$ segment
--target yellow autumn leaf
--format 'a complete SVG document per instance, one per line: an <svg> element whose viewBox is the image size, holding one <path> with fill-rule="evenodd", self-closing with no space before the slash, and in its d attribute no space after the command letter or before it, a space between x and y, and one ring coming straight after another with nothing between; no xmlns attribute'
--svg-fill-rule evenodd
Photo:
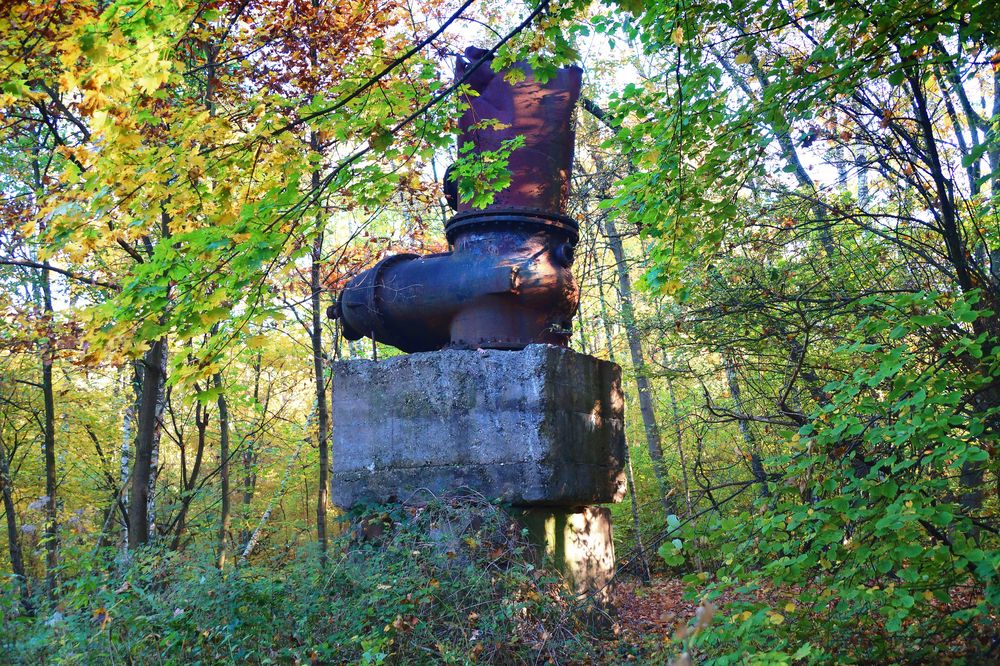
<svg viewBox="0 0 1000 666"><path fill-rule="evenodd" d="M229 309L225 307L217 307L199 315L199 319L203 325L210 326L223 319L229 314Z"/></svg>
<svg viewBox="0 0 1000 666"><path fill-rule="evenodd" d="M672 295L678 292L683 286L680 280L675 278L665 282L663 285L663 292L668 295Z"/></svg>
<svg viewBox="0 0 1000 666"><path fill-rule="evenodd" d="M137 84L142 92L149 94L155 92L164 83L165 83L169 76L169 72L155 72L142 77L137 80Z"/></svg>
<svg viewBox="0 0 1000 666"><path fill-rule="evenodd" d="M640 158L640 162L652 166L659 164L661 156L661 153L659 149L654 148L645 152Z"/></svg>
<svg viewBox="0 0 1000 666"><path fill-rule="evenodd" d="M74 72L67 70L60 73L58 80L60 89L65 92L71 92L77 90L79 87L79 81Z"/></svg>
<svg viewBox="0 0 1000 666"><path fill-rule="evenodd" d="M678 27L673 30L671 35L671 39L674 44L679 47L684 44L684 31L682 27Z"/></svg>
<svg viewBox="0 0 1000 666"><path fill-rule="evenodd" d="M744 52L739 53L735 59L735 63L739 65L746 64L750 62L750 58L748 54Z"/></svg>
<svg viewBox="0 0 1000 666"><path fill-rule="evenodd" d="M769 622L775 625L779 625L783 623L785 618L781 613L771 611L767 614Z"/></svg>
<svg viewBox="0 0 1000 666"><path fill-rule="evenodd" d="M126 150L137 147L141 145L141 136L137 133L133 132L123 131L124 132L119 132L116 143L118 148Z"/></svg>
<svg viewBox="0 0 1000 666"><path fill-rule="evenodd" d="M246 348L257 350L255 349L261 349L265 344L267 340L266 335L259 334L248 337L245 341Z"/></svg>

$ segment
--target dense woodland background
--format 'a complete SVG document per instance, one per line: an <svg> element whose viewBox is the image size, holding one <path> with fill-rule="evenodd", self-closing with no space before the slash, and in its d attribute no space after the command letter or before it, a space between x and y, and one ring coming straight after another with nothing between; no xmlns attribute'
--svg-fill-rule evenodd
<svg viewBox="0 0 1000 666"><path fill-rule="evenodd" d="M0 484L5 528L0 536L0 661L19 663L512 663L622 661L693 663L993 662L997 659L1000 348L1000 12L992 0L950 2L817 0L452 2L448 0L31 0L6 3L0 14ZM396 350L346 342L324 312L342 281L390 253L444 248L441 174L451 162L459 103L450 63L470 43L493 50L497 68L526 57L540 74L572 61L585 67L571 211L583 228L574 269L584 293L572 347L622 364L627 381L631 493L614 511L620 579L633 605L664 581L685 581L692 612L670 611L640 631L623 618L609 634L592 621L588 601L565 599L554 576L534 566L500 510L471 497L437 498L422 510L375 509L361 531L346 529L328 505L330 359L393 355ZM463 165L462 193L486 198L504 182L501 155ZM424 542L442 523L461 536L451 548Z"/></svg>

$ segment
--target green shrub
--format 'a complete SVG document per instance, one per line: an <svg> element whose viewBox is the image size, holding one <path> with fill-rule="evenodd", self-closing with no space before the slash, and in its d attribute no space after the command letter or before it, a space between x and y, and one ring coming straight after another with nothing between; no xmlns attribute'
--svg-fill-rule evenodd
<svg viewBox="0 0 1000 666"><path fill-rule="evenodd" d="M745 512L719 516L706 531L723 560L712 586L695 592L716 600L721 612L692 642L715 664L744 663L749 654L760 663L844 662L891 663L990 663L998 657L996 615L1000 602L1000 541L995 526L995 499L976 504L965 501L962 480L968 468L989 471L997 434L998 409L979 400L985 391L995 391L1000 364L997 347L984 335L974 336L952 323L992 316L992 312L975 310L976 294L957 300L928 292L861 301L876 313L861 322L841 351L852 355L873 354L879 360L823 387L829 398L797 432L788 433L790 451L765 463L776 472L770 495ZM914 334L939 336L938 357L932 359L911 344ZM703 575L689 578L701 589Z"/></svg>

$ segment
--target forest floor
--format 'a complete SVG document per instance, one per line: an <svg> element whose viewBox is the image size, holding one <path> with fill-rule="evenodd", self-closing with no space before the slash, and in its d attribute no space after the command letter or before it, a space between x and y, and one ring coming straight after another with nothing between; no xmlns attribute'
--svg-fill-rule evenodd
<svg viewBox="0 0 1000 666"><path fill-rule="evenodd" d="M618 633L621 641L647 645L670 642L695 620L701 602L696 599L685 599L686 585L680 578L654 575L650 583L646 586L636 579L624 581L617 585L613 594L613 603L617 613ZM968 631L958 634L936 636L932 639L942 651L942 662L951 662L946 658L949 648L953 657L965 654L978 654L995 646L999 640L992 630L999 618L992 616L980 619L968 626ZM717 622L727 615L727 606L735 602L744 601L762 602L777 609L792 613L800 588L790 587L761 590L745 595L729 592L716 599L710 611ZM931 604L946 612L957 612L982 602L983 589L971 584L949 588L950 600L946 605L936 601ZM880 622L874 623L850 652L864 652L865 645L879 638L888 639ZM822 622L823 618L812 616L816 622Z"/></svg>
<svg viewBox="0 0 1000 666"><path fill-rule="evenodd" d="M665 664L673 663L670 659L670 654L677 658L677 638L687 635L689 627L695 622L699 612L700 600L685 598L686 585L681 579L667 575L654 576L650 583L645 585L637 579L630 579L617 584L612 596L616 619L615 626L618 657L629 662ZM706 618L710 623L715 611L715 607L710 605ZM689 663L682 660L676 663Z"/></svg>
<svg viewBox="0 0 1000 666"><path fill-rule="evenodd" d="M613 601L617 612L620 631L627 637L650 637L655 634L668 638L680 624L685 624L696 616L698 602L684 599L685 584L680 579L665 577L654 577L649 585L645 586L637 581L629 581L619 584L614 592Z"/></svg>

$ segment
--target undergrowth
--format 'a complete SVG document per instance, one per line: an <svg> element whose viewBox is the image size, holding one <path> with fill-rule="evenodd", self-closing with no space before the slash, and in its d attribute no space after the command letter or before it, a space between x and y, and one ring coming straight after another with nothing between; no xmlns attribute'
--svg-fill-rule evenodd
<svg viewBox="0 0 1000 666"><path fill-rule="evenodd" d="M255 561L220 572L209 549L191 549L179 554L153 548L138 552L127 567L109 565L110 552L94 554L95 561L75 563L82 569L104 568L100 573L79 574L63 582L55 605L37 599L35 616L26 616L10 585L2 595L4 630L0 635L1 659L17 664L195 664L566 663L584 663L593 660L594 632L576 611L557 577L537 567L519 528L497 506L464 498L413 508L377 508L352 517L350 527L332 541L325 566L316 550L261 554Z"/></svg>

